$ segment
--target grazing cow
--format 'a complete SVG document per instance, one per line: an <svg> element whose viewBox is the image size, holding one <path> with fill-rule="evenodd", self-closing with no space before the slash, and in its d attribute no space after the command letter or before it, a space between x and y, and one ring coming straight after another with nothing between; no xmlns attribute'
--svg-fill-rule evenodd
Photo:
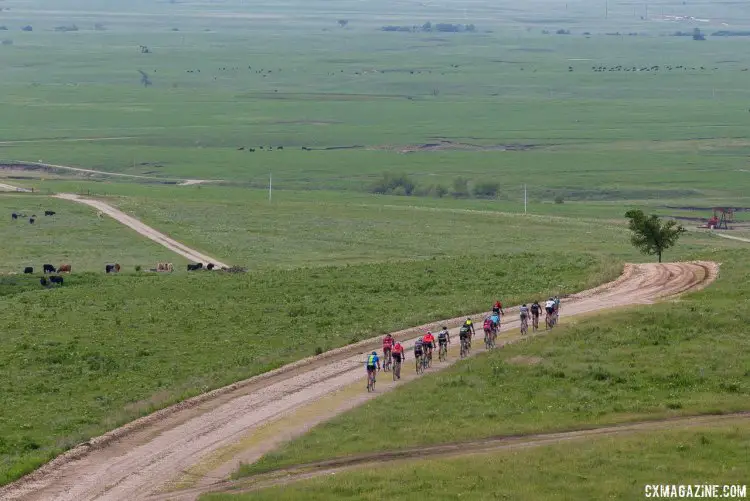
<svg viewBox="0 0 750 501"><path fill-rule="evenodd" d="M33 267L25 267L24 270L24 274L33 274Z"/></svg>
<svg viewBox="0 0 750 501"><path fill-rule="evenodd" d="M61 276L50 276L50 282L56 284L63 285L64 281L63 277Z"/></svg>
<svg viewBox="0 0 750 501"><path fill-rule="evenodd" d="M209 270L213 270L215 266L213 263L209 263L206 268Z"/></svg>
<svg viewBox="0 0 750 501"><path fill-rule="evenodd" d="M35 220L33 217L31 218L29 218L29 222L30 224L34 224Z"/></svg>
<svg viewBox="0 0 750 501"><path fill-rule="evenodd" d="M115 266L112 264L106 264L105 267L105 272L108 274L114 272Z"/></svg>
<svg viewBox="0 0 750 501"><path fill-rule="evenodd" d="M121 266L120 265L116 263L115 266L115 272L119 273L121 269Z"/></svg>
<svg viewBox="0 0 750 501"><path fill-rule="evenodd" d="M57 213L55 211L45 210L45 216L53 216Z"/></svg>
<svg viewBox="0 0 750 501"><path fill-rule="evenodd" d="M44 287L48 287L49 284L48 283L47 279L45 277L41 277L40 280L40 284Z"/></svg>
<svg viewBox="0 0 750 501"><path fill-rule="evenodd" d="M165 271L165 267L164 269L165 263L158 262L157 264L156 271L159 272Z"/></svg>
<svg viewBox="0 0 750 501"><path fill-rule="evenodd" d="M13 220L17 220L18 218L18 214L14 212L13 214L12 212L12 218Z"/></svg>
<svg viewBox="0 0 750 501"><path fill-rule="evenodd" d="M187 267L187 271L192 271L199 270L203 268L203 263L199 263L195 264L188 264Z"/></svg>
<svg viewBox="0 0 750 501"><path fill-rule="evenodd" d="M166 266L166 271L171 272L175 271L172 263L167 263Z"/></svg>
<svg viewBox="0 0 750 501"><path fill-rule="evenodd" d="M43 270L44 274L51 273L55 273L56 271L56 269L50 264L44 264L43 266Z"/></svg>
<svg viewBox="0 0 750 501"><path fill-rule="evenodd" d="M72 268L70 264L63 264L59 266L57 270L58 273L65 273L63 272L71 273Z"/></svg>

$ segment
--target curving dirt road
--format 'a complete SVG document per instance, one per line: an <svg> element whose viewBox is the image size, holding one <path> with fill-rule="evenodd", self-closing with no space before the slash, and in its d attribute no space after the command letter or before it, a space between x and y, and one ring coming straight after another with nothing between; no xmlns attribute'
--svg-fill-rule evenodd
<svg viewBox="0 0 750 501"><path fill-rule="evenodd" d="M310 427L416 377L408 363L401 382L381 381L375 395L364 392L363 353L380 345L378 337L295 363L189 400L141 419L69 451L28 476L0 490L0 498L7 500L92 500L195 499L200 492L211 490L234 470L240 461L253 461L285 439L301 434ZM719 268L715 263L689 263L626 265L623 275L611 283L573 295L563 301L562 318L605 309L652 302L704 287L715 279ZM465 317L393 333L410 347L417 334L447 323L455 329ZM509 343L518 340L518 322L513 315L508 315L498 343ZM433 371L447 367L456 358L454 352L447 363L436 363Z"/></svg>
<svg viewBox="0 0 750 501"><path fill-rule="evenodd" d="M149 226L102 201L91 199L81 197L75 194L56 194L55 198L63 199L88 205L97 209L103 213L108 215L119 222L133 229L140 234L184 257L192 261L202 262L203 264L212 263L219 267L227 267L229 266L211 257L194 250L169 237Z"/></svg>

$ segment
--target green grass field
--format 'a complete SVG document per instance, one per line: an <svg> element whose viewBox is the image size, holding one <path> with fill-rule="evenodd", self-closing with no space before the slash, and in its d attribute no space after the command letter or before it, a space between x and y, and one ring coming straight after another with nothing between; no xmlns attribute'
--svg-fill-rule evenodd
<svg viewBox="0 0 750 501"><path fill-rule="evenodd" d="M506 1L432 3L325 1L127 2L56 0L4 0L0 35L0 164L39 161L156 178L134 179L0 169L0 182L33 188L42 194L70 191L103 198L186 244L254 272L245 276L136 274L133 267L185 260L84 206L36 195L0 194L1 273L19 273L24 266L72 262L75 271L62 290L41 290L35 277L0 276L0 340L0 367L12 376L0 382L0 484L18 477L76 442L179 399L372 334L485 308L500 283L503 300L520 302L533 293L576 290L611 277L623 261L644 259L630 247L622 216L632 206L667 216L709 217L711 213L670 207L750 206L747 158L750 148L750 59L743 38L710 36L731 18L732 29L750 28L750 16L740 3L651 1L649 7L610 2L608 16L589 3L543 1L520 5ZM386 397L401 406L449 383L464 393L476 416L458 404L445 412L445 423L495 415L493 433L589 423L643 415L741 407L747 396L747 363L732 346L742 342L742 295L747 267L742 244L697 232L686 234L667 259L713 256L737 273L686 301L572 326L560 335L469 362ZM324 426L263 463L269 465L314 455L296 448L343 429L339 450L317 446L316 455L379 449L378 440L347 434L359 410ZM498 182L496 194L487 198L371 195L372 187L386 173L404 173L416 183L416 193L450 190L459 176L473 188L484 181ZM420 25L425 22L476 23L476 33L385 33L381 25ZM687 360L710 360L704 380L681 379L683 359L664 361L645 340L656 339ZM10 211L56 210L60 216L30 224L10 221ZM513 405L499 410L496 401L478 402L495 379ZM667 35L698 26L708 35L705 42ZM543 358L534 367L509 363L512 354ZM105 278L103 265L118 261L128 273ZM174 186L181 179L219 180L216 185ZM664 19L676 15L710 19L706 22ZM528 216L523 216L523 185L528 186ZM271 204L265 191L272 174L274 190ZM642 352L644 368L629 366ZM708 351L710 338L727 342ZM717 321L727 332L709 331ZM482 430L466 425L467 437ZM372 415L392 418L387 408ZM255 346L261 334L270 346ZM79 31L54 31L75 24ZM144 87L140 69L153 84ZM509 415L516 404L525 414Z"/></svg>
<svg viewBox="0 0 750 501"><path fill-rule="evenodd" d="M124 271L133 271L135 265L142 265L144 269L152 267L159 261L168 261L177 264L186 262L183 258L148 240L108 218L99 219L95 209L61 200L35 195L0 193L0 232L2 239L3 258L0 264L0 273L23 273L25 267L32 266L36 274L41 274L43 264L48 263L56 267L65 263L71 264L74 271L104 271L105 263L120 263ZM34 225L30 224L27 218L12 220L11 212L37 216ZM47 217L43 215L45 210L55 211L56 215ZM0 280L16 280L16 278L0 276Z"/></svg>
<svg viewBox="0 0 750 501"><path fill-rule="evenodd" d="M647 485L660 484L692 485L699 484L714 484L744 487L747 496L747 469L750 450L750 425L743 423L700 428L664 430L622 436L594 438L551 445L450 459L403 462L382 465L375 468L345 472L243 495L219 494L202 496L200 500L211 501L263 500L294 501L380 500L384 497L396 500L451 500L465 498L476 500L514 499L531 501L573 499L644 499Z"/></svg>
<svg viewBox="0 0 750 501"><path fill-rule="evenodd" d="M439 374L430 375L319 426L257 462L242 468L241 475L285 466L351 454L496 436L547 432L676 415L746 410L750 386L750 363L747 357L748 342L744 334L747 317L737 306L747 294L748 261L745 252L713 254L711 258L724 263L721 276L713 287L674 302L610 313L605 318L565 321L563 304L562 328L554 333L461 362Z"/></svg>
<svg viewBox="0 0 750 501"><path fill-rule="evenodd" d="M469 257L346 267L314 268L235 275L202 274L165 276L153 274L112 276L72 274L63 289L27 291L0 297L0 306L5 313L0 320L0 369L9 376L1 383L0 404L4 410L0 426L0 484L13 480L72 445L167 404L283 365L289 362L382 333L485 309L499 286L508 302L520 302L531 294L579 290L619 272L612 264L589 256L519 254L499 255L489 260Z"/></svg>

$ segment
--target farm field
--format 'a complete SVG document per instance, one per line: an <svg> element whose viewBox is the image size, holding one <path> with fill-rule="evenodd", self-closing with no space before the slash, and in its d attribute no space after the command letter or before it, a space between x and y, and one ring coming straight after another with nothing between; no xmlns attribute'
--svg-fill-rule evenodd
<svg viewBox="0 0 750 501"><path fill-rule="evenodd" d="M750 452L750 427L747 420L733 423L686 427L676 423L673 428L619 436L590 437L584 440L517 448L485 454L474 454L456 458L413 461L385 462L376 467L371 464L352 471L337 472L309 480L245 494L217 494L201 496L201 501L279 500L283 501L306 500L378 500L387 492L390 499L403 500L451 500L465 495L477 500L490 500L502 498L525 500L596 499L637 499L644 496L645 486L660 483L691 485L698 483L740 486L747 485L747 459Z"/></svg>
<svg viewBox="0 0 750 501"><path fill-rule="evenodd" d="M242 468L244 474L352 454L475 439L566 430L663 417L744 410L750 389L746 338L742 334L746 320L743 311L730 311L747 293L746 281L750 264L744 251L713 253L711 259L724 263L718 281L706 290L685 296L680 301L609 313L603 318L565 320L564 301L562 312L563 324L557 332L522 343L517 343L471 360L460 362L444 372L426 377L317 427L258 462Z"/></svg>
<svg viewBox="0 0 750 501"><path fill-rule="evenodd" d="M43 264L48 263L56 267L65 263L72 264L74 271L103 271L106 263L120 263L124 271L133 272L135 265L141 265L145 268L154 266L157 261L169 261L178 264L185 262L182 258L128 230L109 218L98 219L96 210L53 198L35 195L0 193L0 233L2 237L3 260L0 264L0 273L23 273L25 267L32 266L36 275L41 275ZM13 211L29 216L18 220L10 219ZM1 281L18 281L18 277L0 276ZM44 210L56 211L55 216L44 216ZM37 216L33 225L27 219L33 215Z"/></svg>
<svg viewBox="0 0 750 501"><path fill-rule="evenodd" d="M608 2L606 16L591 2L450 1L446 2L253 0L154 2L150 0L3 0L0 15L0 183L34 189L34 195L0 192L0 309L0 371L11 376L0 380L0 485L7 484L82 441L180 400L373 335L481 310L496 296L513 305L537 296L579 290L613 279L625 263L648 260L630 246L623 212L634 207L666 217L708 218L714 206L750 207L750 112L750 57L742 31L750 28L749 10L739 3L651 1L648 6ZM723 263L721 277L711 288L679 300L573 321L551 335L466 361L334 419L240 471L240 476L312 460L391 449L384 423L398 423L393 435L403 447L507 434L562 430L657 417L745 410L749 388L743 308L749 264L746 243L692 230L664 255L669 260L708 259ZM50 197L53 193L74 193L103 200L194 249L249 270L247 274L185 273L185 259L82 205ZM492 455L492 473L468 478L480 499L496 495L490 486L502 481L508 497L543 499L550 479L533 485L524 475L539 468L570 469L559 450ZM652 461L675 455L670 476L705 472L734 436L719 426L702 440L689 431L660 434L637 477L645 479ZM645 437L620 438L623 456L596 464L591 479L618 477L595 492L588 481L566 486L571 497L629 494L623 475ZM386 476L347 472L344 482L313 480L309 493L322 499L375 497ZM63 288L42 290L36 277L12 275L48 262L74 264ZM449 468L479 466L478 458L409 465L412 476L434 468L443 486ZM35 225L9 219L11 211L57 210L55 219L39 217ZM425 479L416 494L437 499L470 489L454 482L439 494ZM596 462L606 448L606 441L576 447L577 458ZM97 170L100 174L19 165L28 161ZM180 274L148 274L156 262L173 262ZM727 455L726 481L732 481L740 450ZM438 30L439 22L474 26L455 34ZM104 276L104 263L120 262L124 274ZM702 447L669 450L674 437ZM417 27L407 32L382 31L383 26ZM303 491L294 486L282 494L292 499ZM692 40L696 26L707 40ZM435 427L422 427L425 412ZM747 442L745 427L734 438Z"/></svg>
<svg viewBox="0 0 750 501"><path fill-rule="evenodd" d="M8 376L0 393L3 410L0 483L7 483L71 446L169 403L279 367L286 363L385 332L483 309L500 282L509 301L519 302L530 294L575 291L615 276L619 269L592 257L555 254L498 255L490 259L470 257L343 267L314 268L235 275L207 274L162 276L157 274L108 276L99 274L73 275L64 290L28 291L0 297L0 307L6 312L0 320L4 343L0 344L0 365Z"/></svg>

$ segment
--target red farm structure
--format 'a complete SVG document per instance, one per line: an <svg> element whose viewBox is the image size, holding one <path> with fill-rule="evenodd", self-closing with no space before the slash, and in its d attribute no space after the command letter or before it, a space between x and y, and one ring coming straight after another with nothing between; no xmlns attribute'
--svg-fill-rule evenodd
<svg viewBox="0 0 750 501"><path fill-rule="evenodd" d="M721 229L728 230L728 223L734 223L734 214L735 210L732 208L713 208L713 217L708 220L706 227L710 229Z"/></svg>

